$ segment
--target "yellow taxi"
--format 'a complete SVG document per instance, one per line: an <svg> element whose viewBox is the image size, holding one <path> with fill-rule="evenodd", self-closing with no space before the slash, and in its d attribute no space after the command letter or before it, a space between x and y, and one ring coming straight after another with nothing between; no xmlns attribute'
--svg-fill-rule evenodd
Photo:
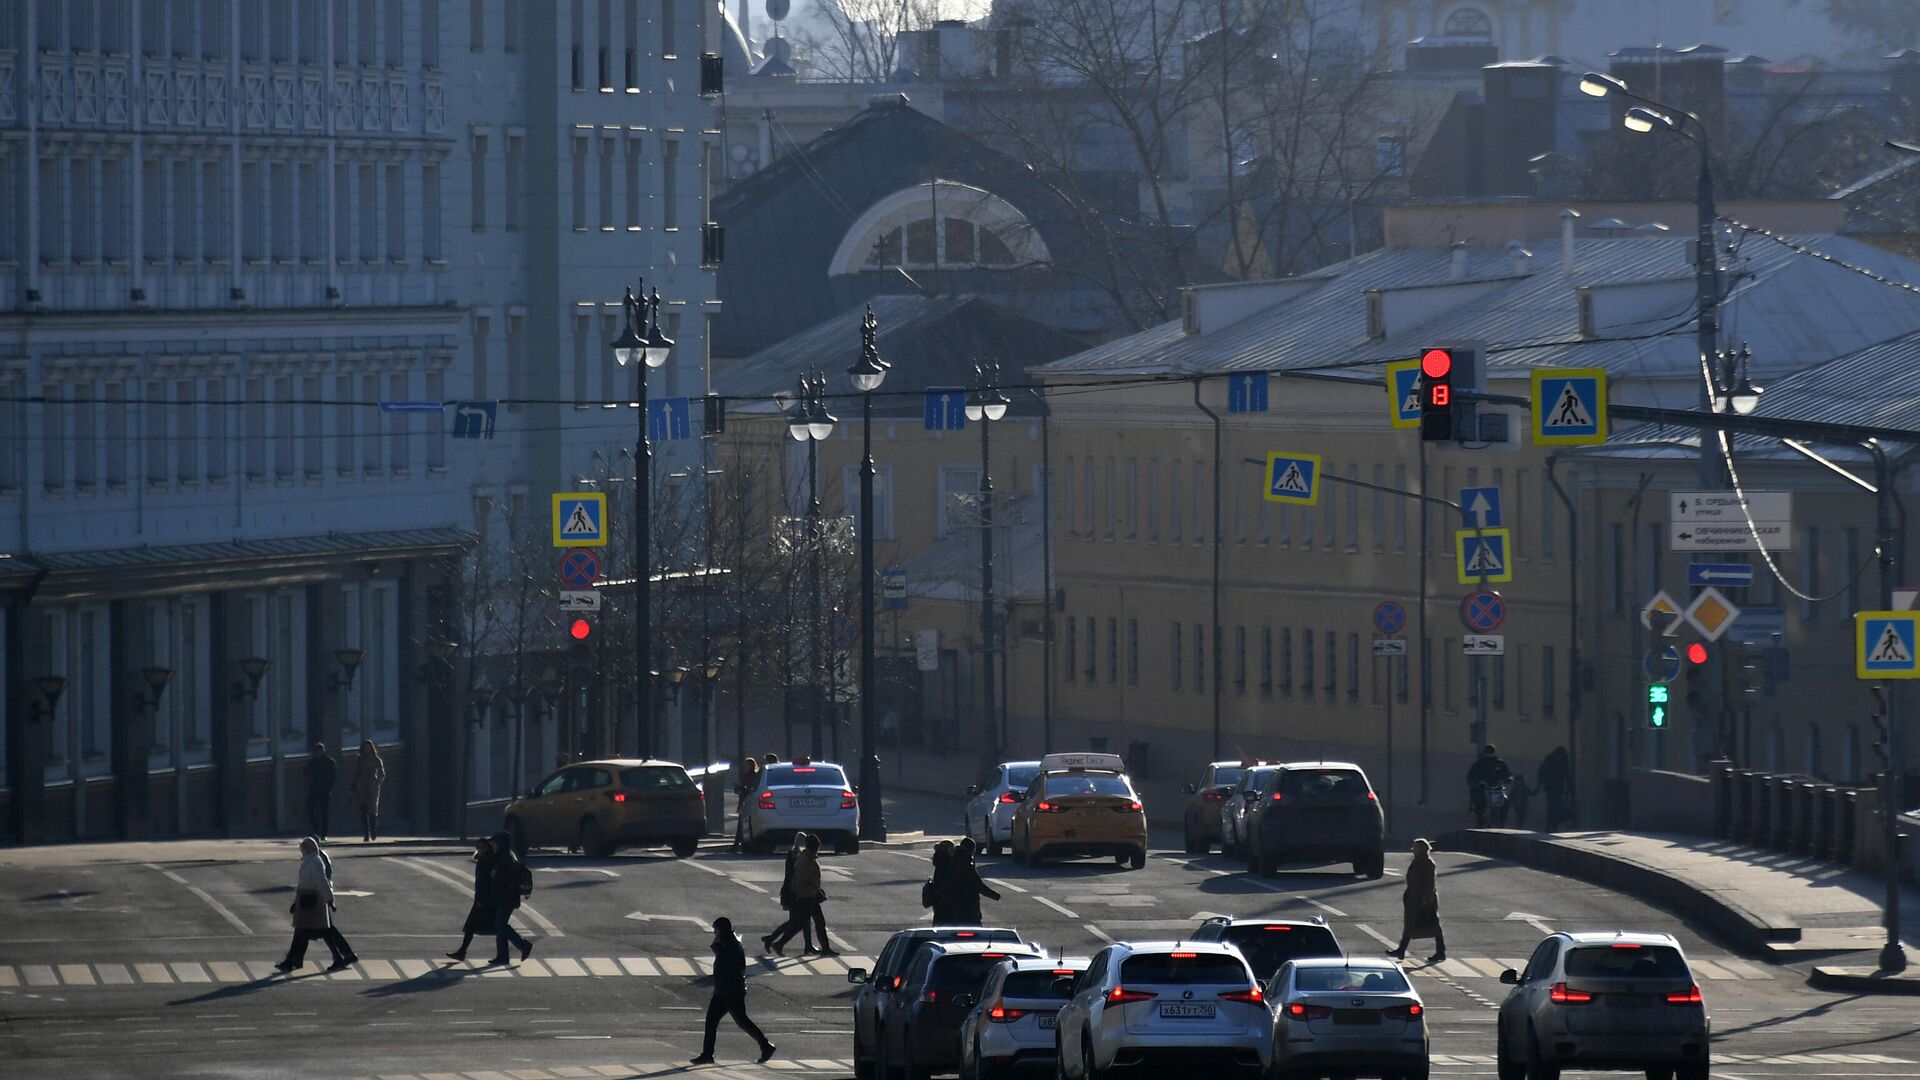
<svg viewBox="0 0 1920 1080"><path fill-rule="evenodd" d="M668 846L680 858L692 856L706 829L703 793L681 764L650 759L611 759L568 764L549 775L505 808L505 826L516 854L534 846L564 846L598 859L610 856L620 847Z"/></svg>
<svg viewBox="0 0 1920 1080"><path fill-rule="evenodd" d="M1040 774L1031 782L1013 817L1011 845L1016 862L1037 864L1048 857L1113 856L1117 864L1139 869L1144 866L1147 846L1147 823L1143 807L1118 755L1102 753L1062 753L1043 756Z"/></svg>

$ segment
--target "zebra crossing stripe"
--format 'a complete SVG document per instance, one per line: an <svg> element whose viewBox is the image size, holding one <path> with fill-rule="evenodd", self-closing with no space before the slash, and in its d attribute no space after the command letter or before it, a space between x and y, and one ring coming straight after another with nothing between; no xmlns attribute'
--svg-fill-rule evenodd
<svg viewBox="0 0 1920 1080"><path fill-rule="evenodd" d="M0 988L39 987L131 987L135 986L237 984L274 980L288 983L327 982L384 982L434 977L543 978L547 977L590 978L690 978L712 974L711 959L679 957L537 957L510 966L492 965L482 960L455 962L411 958L362 960L340 971L328 970L324 959L294 972L281 973L270 960L229 960L109 963L0 964ZM872 958L851 954L842 956L761 957L748 969L756 975L843 977L850 966L872 967Z"/></svg>

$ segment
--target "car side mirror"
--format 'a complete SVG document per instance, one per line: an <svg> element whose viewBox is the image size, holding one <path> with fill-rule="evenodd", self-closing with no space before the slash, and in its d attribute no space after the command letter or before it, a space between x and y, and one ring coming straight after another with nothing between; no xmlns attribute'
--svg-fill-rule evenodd
<svg viewBox="0 0 1920 1080"><path fill-rule="evenodd" d="M1499 977L1499 982L1504 985L1517 985L1519 981L1518 973L1513 969L1509 968L1502 971Z"/></svg>
<svg viewBox="0 0 1920 1080"><path fill-rule="evenodd" d="M967 793L970 797L979 795L981 791L980 785L976 784L968 785Z"/></svg>
<svg viewBox="0 0 1920 1080"><path fill-rule="evenodd" d="M868 980L868 972L865 968L852 967L848 969L846 976L848 982L854 984L865 984Z"/></svg>
<svg viewBox="0 0 1920 1080"><path fill-rule="evenodd" d="M1191 795L1196 793L1196 786L1190 783L1188 784L1183 784L1180 789L1180 793L1186 795Z"/></svg>
<svg viewBox="0 0 1920 1080"><path fill-rule="evenodd" d="M962 994L955 997L953 1000L954 1005L961 1009L971 1009L976 1003L976 999L974 995L968 994Z"/></svg>

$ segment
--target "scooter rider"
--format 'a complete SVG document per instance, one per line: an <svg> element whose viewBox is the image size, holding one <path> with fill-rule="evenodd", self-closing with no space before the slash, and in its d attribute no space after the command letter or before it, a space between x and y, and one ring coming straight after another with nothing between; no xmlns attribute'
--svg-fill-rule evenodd
<svg viewBox="0 0 1920 1080"><path fill-rule="evenodd" d="M1489 804L1489 792L1496 786L1503 788L1512 775L1508 765L1499 757L1494 744L1486 744L1481 749L1479 757L1470 767L1466 775L1476 827L1484 827L1488 824Z"/></svg>

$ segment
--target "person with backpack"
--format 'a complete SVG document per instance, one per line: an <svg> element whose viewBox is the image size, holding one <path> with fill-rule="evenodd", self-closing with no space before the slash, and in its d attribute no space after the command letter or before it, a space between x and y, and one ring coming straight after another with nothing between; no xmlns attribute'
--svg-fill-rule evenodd
<svg viewBox="0 0 1920 1080"><path fill-rule="evenodd" d="M494 834L491 841L494 857L490 872L493 904L493 929L496 940L496 953L490 964L509 964L508 947L510 943L518 947L523 962L530 956L534 943L522 937L511 925L512 912L519 908L523 897L530 895L532 890L531 872L513 850L509 833L502 831Z"/></svg>
<svg viewBox="0 0 1920 1080"><path fill-rule="evenodd" d="M983 920L981 909L981 896L999 900L1001 895L983 882L975 864L976 843L972 837L965 837L949 858L947 865L948 910L953 923L961 925L980 925Z"/></svg>
<svg viewBox="0 0 1920 1080"><path fill-rule="evenodd" d="M705 1020L703 1050L690 1064L701 1065L713 1063L718 1024L723 1017L731 1015L737 1025L760 1046L759 1062L764 1063L772 1058L777 1049L746 1014L746 987L744 950L727 917L714 919L713 955L713 990Z"/></svg>

